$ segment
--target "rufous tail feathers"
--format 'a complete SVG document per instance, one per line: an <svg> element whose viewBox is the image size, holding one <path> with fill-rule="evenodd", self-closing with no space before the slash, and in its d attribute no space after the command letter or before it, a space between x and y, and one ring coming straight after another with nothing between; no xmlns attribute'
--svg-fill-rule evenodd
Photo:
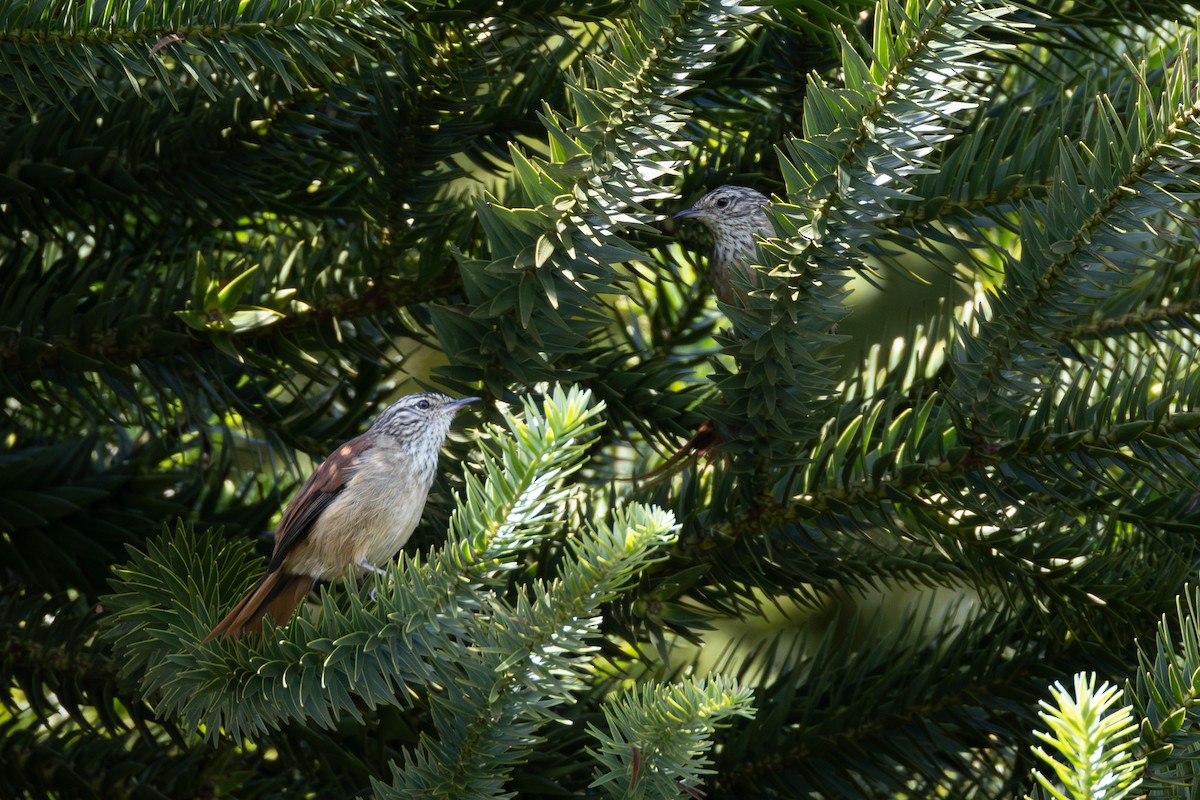
<svg viewBox="0 0 1200 800"><path fill-rule="evenodd" d="M263 578L212 630L201 642L206 643L219 636L230 636L236 638L251 632L262 632L262 618L268 614L277 625L287 624L296 609L312 588L315 582L311 576L286 573L281 570L276 570L266 574Z"/></svg>

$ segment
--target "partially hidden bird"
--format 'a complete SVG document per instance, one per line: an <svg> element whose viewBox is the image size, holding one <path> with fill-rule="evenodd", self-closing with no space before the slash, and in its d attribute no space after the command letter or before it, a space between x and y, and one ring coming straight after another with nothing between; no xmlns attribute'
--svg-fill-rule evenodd
<svg viewBox="0 0 1200 800"><path fill-rule="evenodd" d="M749 263L756 250L755 236L774 237L776 232L764 208L770 201L765 195L749 187L725 184L704 195L691 207L675 214L673 218L698 220L713 233L714 247L709 263L710 280L716 297L723 303L732 304L740 294L735 277L739 272L745 277L745 285L754 286L756 274ZM642 488L647 488L669 477L697 457L709 454L722 438L713 420L709 418L700 425L689 440L660 466L634 478L635 484Z"/></svg>
<svg viewBox="0 0 1200 800"><path fill-rule="evenodd" d="M441 393L425 392L405 396L387 406L366 432L341 445L318 466L286 508L275 530L273 553L264 576L202 641L206 643L220 636L237 637L262 629L263 618L269 615L277 625L286 623L318 580L331 580L344 576L351 564L365 571L381 572L377 565L391 559L408 540L421 517L436 470L439 453L456 411L479 398L454 399Z"/></svg>
<svg viewBox="0 0 1200 800"><path fill-rule="evenodd" d="M709 267L714 293L724 303L731 304L738 295L734 278L735 273L741 269L751 287L755 282L754 272L749 266L749 260L755 252L755 235L774 238L775 230L764 208L771 201L758 191L744 186L725 185L711 191L699 199L692 207L674 214L675 218L698 220L713 233L714 248Z"/></svg>

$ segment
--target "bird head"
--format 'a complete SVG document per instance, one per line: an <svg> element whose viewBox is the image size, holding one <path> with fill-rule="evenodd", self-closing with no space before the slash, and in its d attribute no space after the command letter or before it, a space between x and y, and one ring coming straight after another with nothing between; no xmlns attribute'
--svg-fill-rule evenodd
<svg viewBox="0 0 1200 800"><path fill-rule="evenodd" d="M455 413L465 405L479 401L474 397L455 399L437 392L422 392L404 396L389 405L380 415L371 427L372 432L396 438L401 445L415 451L432 455L434 459L449 429Z"/></svg>
<svg viewBox="0 0 1200 800"><path fill-rule="evenodd" d="M770 202L768 198L756 190L744 186L724 185L701 197L692 207L676 213L674 218L695 219L718 233L724 227L744 228L751 230L760 230L769 224L762 208Z"/></svg>

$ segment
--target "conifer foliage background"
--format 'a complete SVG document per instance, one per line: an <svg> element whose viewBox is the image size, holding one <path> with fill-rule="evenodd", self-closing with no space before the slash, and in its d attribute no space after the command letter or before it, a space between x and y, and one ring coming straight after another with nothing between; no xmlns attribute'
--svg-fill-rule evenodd
<svg viewBox="0 0 1200 800"><path fill-rule="evenodd" d="M186 0L162 4L0 0L0 550L5 706L0 718L0 794L7 797L964 797L1196 797L1197 593L1200 441L1196 200L1200 197L1200 64L1189 6L1167 2L1007 4L998 0L739 4L725 0L379 2ZM326 586L292 623L240 642L197 643L261 569L275 515L316 459L366 426L382 402L421 386L484 397L486 409L449 443L422 528L386 577ZM704 233L665 217L724 182L767 191L778 237L758 246L755 291L736 307L716 307L703 280ZM698 454L684 444L706 420L720 437ZM634 482L675 452L689 457L656 481Z"/></svg>

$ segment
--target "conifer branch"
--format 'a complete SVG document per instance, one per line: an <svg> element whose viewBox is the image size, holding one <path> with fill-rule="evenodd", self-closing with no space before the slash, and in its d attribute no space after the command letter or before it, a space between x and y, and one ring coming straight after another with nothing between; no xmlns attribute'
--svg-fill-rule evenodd
<svg viewBox="0 0 1200 800"><path fill-rule="evenodd" d="M1196 329L1198 323L1193 318L1200 314L1200 297L1189 300L1180 301L1157 306L1150 306L1129 313L1081 324L1052 334L1054 338L1066 342L1086 341L1090 339L1103 339L1131 331L1156 330L1166 327L1184 327L1188 329Z"/></svg>
<svg viewBox="0 0 1200 800"><path fill-rule="evenodd" d="M380 278L366 291L354 297L326 298L318 305L288 314L272 325L254 328L236 333L199 336L177 322L148 321L131 328L123 325L120 331L95 331L86 343L71 337L55 336L45 340L11 334L0 340L0 371L11 374L36 373L61 367L64 358L121 367L184 353L195 353L218 349L215 337L227 337L233 346L260 349L270 348L272 340L303 336L325 328L337 321L368 318L412 305L434 302L461 291L461 280L456 272L449 272L427 283Z"/></svg>
<svg viewBox="0 0 1200 800"><path fill-rule="evenodd" d="M735 524L732 529L742 535L752 535L764 525L775 527L796 523L812 517L813 513L842 512L856 507L873 508L884 502L928 506L930 501L921 490L939 492L943 486L976 470L1022 461L1049 458L1056 460L1084 460L1098 453L1111 457L1132 446L1170 451L1180 446L1180 436L1187 436L1200 427L1200 412L1184 411L1165 418L1131 419L1105 428L1051 433L1044 431L1013 439L992 439L977 437L949 449L944 457L934 457L923 463L894 464L888 471L892 475L874 479L856 479L837 486L825 486ZM1109 500L1093 498L1098 504L1107 505Z"/></svg>

